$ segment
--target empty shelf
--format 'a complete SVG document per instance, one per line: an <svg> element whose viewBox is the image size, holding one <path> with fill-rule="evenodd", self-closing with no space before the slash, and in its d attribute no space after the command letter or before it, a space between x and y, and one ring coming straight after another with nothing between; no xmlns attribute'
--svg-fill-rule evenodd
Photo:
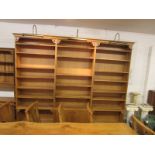
<svg viewBox="0 0 155 155"><path fill-rule="evenodd" d="M96 79L93 81L97 82L101 82L114 83L127 83L127 81L123 81L122 79L122 81L114 80L98 80Z"/></svg>
<svg viewBox="0 0 155 155"><path fill-rule="evenodd" d="M99 93L112 94L126 94L126 92L124 91L113 91L103 90L99 89L101 90L93 90L94 93Z"/></svg>
<svg viewBox="0 0 155 155"><path fill-rule="evenodd" d="M56 86L67 87L87 87L85 88L90 87L92 86L90 85L81 84L75 83L76 84L69 83L67 84L56 84Z"/></svg>
<svg viewBox="0 0 155 155"><path fill-rule="evenodd" d="M58 45L59 49L60 47L63 48L71 48L84 49L95 49L92 47L86 46L82 46L68 45Z"/></svg>
<svg viewBox="0 0 155 155"><path fill-rule="evenodd" d="M75 99L90 99L90 96L82 96L78 95L80 96L76 95L56 95L56 98L62 98Z"/></svg>
<svg viewBox="0 0 155 155"><path fill-rule="evenodd" d="M29 66L31 65L20 65L22 66L17 66L18 69L37 69L50 70L54 70L54 67L52 66L43 66L35 65L37 66L33 65Z"/></svg>
<svg viewBox="0 0 155 155"><path fill-rule="evenodd" d="M52 88L44 87L46 88L42 87L34 87L30 86L32 87L28 86L18 86L17 89L30 90L53 90L53 88Z"/></svg>
<svg viewBox="0 0 155 155"><path fill-rule="evenodd" d="M96 61L106 61L119 62L129 62L129 60L125 60L113 59L100 58L96 58Z"/></svg>
<svg viewBox="0 0 155 155"><path fill-rule="evenodd" d="M93 57L85 57L73 56L58 56L58 58L62 58L71 59L80 59L89 60L93 60Z"/></svg>
<svg viewBox="0 0 155 155"><path fill-rule="evenodd" d="M127 52L127 53L132 51L129 49L116 48L115 46L115 48L109 47L97 47L97 53L99 49L100 52L100 50L103 51L107 51L120 52Z"/></svg>
<svg viewBox="0 0 155 155"><path fill-rule="evenodd" d="M105 71L99 70L95 70L96 73L104 73L117 74L128 74L130 72L117 71Z"/></svg>
<svg viewBox="0 0 155 155"><path fill-rule="evenodd" d="M96 107L92 108L92 111L104 111L117 112L122 112L123 110L123 108L122 107L118 107L114 106L116 107Z"/></svg>
<svg viewBox="0 0 155 155"><path fill-rule="evenodd" d="M53 79L54 79L54 76L49 77L43 76L17 76L17 78L24 79L48 79L46 80L50 79L48 80Z"/></svg>
<svg viewBox="0 0 155 155"><path fill-rule="evenodd" d="M107 101L125 101L125 99L119 98L111 98L97 97L93 97L93 101L94 100L98 101L96 100Z"/></svg>
<svg viewBox="0 0 155 155"><path fill-rule="evenodd" d="M21 52L16 52L17 54L22 55L28 55L41 56L49 56L52 57L50 56L54 57L56 55L52 54L40 53L35 53Z"/></svg>
<svg viewBox="0 0 155 155"><path fill-rule="evenodd" d="M28 99L37 99L35 100L40 99L51 99L52 101L53 97L45 95L44 96L38 95L17 95L17 98L21 98L25 99L23 98Z"/></svg>
<svg viewBox="0 0 155 155"><path fill-rule="evenodd" d="M55 45L50 44L46 44L32 43L18 43L20 42L16 43L16 45L25 46L35 46L48 47L55 47Z"/></svg>

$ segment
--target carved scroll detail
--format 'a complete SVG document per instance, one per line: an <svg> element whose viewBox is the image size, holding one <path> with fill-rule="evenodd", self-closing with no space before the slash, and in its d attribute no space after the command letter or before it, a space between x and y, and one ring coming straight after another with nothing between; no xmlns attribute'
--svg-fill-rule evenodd
<svg viewBox="0 0 155 155"><path fill-rule="evenodd" d="M94 47L96 46L96 47L100 45L100 42L98 41L93 41L91 42Z"/></svg>
<svg viewBox="0 0 155 155"><path fill-rule="evenodd" d="M54 42L52 43L59 44L61 40L56 38L51 40Z"/></svg>

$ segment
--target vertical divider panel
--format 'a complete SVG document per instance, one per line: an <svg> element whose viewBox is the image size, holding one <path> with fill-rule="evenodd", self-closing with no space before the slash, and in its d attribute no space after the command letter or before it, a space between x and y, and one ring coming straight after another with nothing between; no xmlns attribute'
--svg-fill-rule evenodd
<svg viewBox="0 0 155 155"><path fill-rule="evenodd" d="M16 108L17 109L18 104L17 106L18 102L17 99L18 93L17 88L18 84L17 73L17 61L18 63L17 56L17 49L18 51L16 43L19 39L20 38L15 36L15 70L14 68L15 72L15 83L14 94L15 98ZM17 115L17 114L16 113L16 115Z"/></svg>
<svg viewBox="0 0 155 155"><path fill-rule="evenodd" d="M55 67L54 74L54 105L57 106L56 101L56 80L57 66L57 57L58 49L58 45L60 42L60 40L56 38L57 39L52 39L53 43L54 41L55 47L55 56L54 69Z"/></svg>
<svg viewBox="0 0 155 155"><path fill-rule="evenodd" d="M91 92L90 105L92 107L93 100L93 96L94 82L95 70L96 56L96 47L99 46L100 43L96 41L93 41L91 42L94 47L93 57L92 70L92 75L91 88Z"/></svg>

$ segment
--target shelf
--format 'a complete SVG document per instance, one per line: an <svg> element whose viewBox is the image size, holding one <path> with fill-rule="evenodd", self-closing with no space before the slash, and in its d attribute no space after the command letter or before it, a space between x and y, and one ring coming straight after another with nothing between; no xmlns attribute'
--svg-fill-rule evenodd
<svg viewBox="0 0 155 155"><path fill-rule="evenodd" d="M54 57L56 55L52 54L40 53L32 53L28 52L30 53L26 52L16 52L16 54L23 55L27 55L40 56L47 56Z"/></svg>
<svg viewBox="0 0 155 155"><path fill-rule="evenodd" d="M92 108L93 113L95 111L103 111L116 112L122 112L123 110L123 108L121 107L114 106L112 107L96 107Z"/></svg>
<svg viewBox="0 0 155 155"><path fill-rule="evenodd" d="M75 99L90 99L90 96L79 96L77 95L75 96L71 94L69 95L56 95L56 98L62 98Z"/></svg>
<svg viewBox="0 0 155 155"><path fill-rule="evenodd" d="M20 69L37 69L50 70L54 70L54 67L52 66L43 66L39 65L41 66L37 65L36 66L34 65L22 65L15 68Z"/></svg>
<svg viewBox="0 0 155 155"><path fill-rule="evenodd" d="M38 109L41 110L57 110L58 108L57 107L47 106L49 107L45 106L38 106ZM18 110L23 110L27 109L27 107L31 104L26 104L22 105L17 105L16 108Z"/></svg>
<svg viewBox="0 0 155 155"><path fill-rule="evenodd" d="M22 43L16 42L16 45L23 46L34 46L47 47L55 47L55 45L53 45L51 44L52 45L48 44L50 45L46 44L40 44L36 43L38 44L34 43Z"/></svg>
<svg viewBox="0 0 155 155"><path fill-rule="evenodd" d="M122 81L110 80L93 80L96 82L101 82L114 83L127 83L127 81Z"/></svg>
<svg viewBox="0 0 155 155"><path fill-rule="evenodd" d="M58 45L59 48L71 48L84 49L95 49L92 47L84 46L80 46L70 45Z"/></svg>
<svg viewBox="0 0 155 155"><path fill-rule="evenodd" d="M115 101L113 102L118 101L125 101L125 99L119 98L110 98L98 97L94 97L93 100L99 101L97 100L106 101Z"/></svg>
<svg viewBox="0 0 155 155"><path fill-rule="evenodd" d="M89 60L93 60L93 57L86 57L72 56L58 56L58 58L71 59L80 59Z"/></svg>
<svg viewBox="0 0 155 155"><path fill-rule="evenodd" d="M94 93L100 93L113 94L126 94L126 92L124 91L113 91L103 90L99 89L101 90L93 90Z"/></svg>
<svg viewBox="0 0 155 155"><path fill-rule="evenodd" d="M48 79L46 80L50 79L48 80L53 79L54 79L54 76L49 77L37 76L18 76L15 78L24 79Z"/></svg>
<svg viewBox="0 0 155 155"><path fill-rule="evenodd" d="M132 51L129 49L116 48L104 47L97 47L97 53L99 49L99 51L108 51L117 52L121 52L130 53Z"/></svg>
<svg viewBox="0 0 155 155"><path fill-rule="evenodd" d="M74 74L70 74L64 73L58 73L55 75L60 76L67 76L80 77L91 77L91 75L90 74L86 75L82 74L80 75L76 74L78 75Z"/></svg>
<svg viewBox="0 0 155 155"><path fill-rule="evenodd" d="M66 111L64 110L69 111L83 111L87 112L87 108L82 107L84 108L80 107L62 107L63 110Z"/></svg>
<svg viewBox="0 0 155 155"><path fill-rule="evenodd" d="M99 73L105 73L110 74L108 73L113 74L128 74L130 72L125 72L121 71L123 72L119 71L105 71L97 70L94 72Z"/></svg>
<svg viewBox="0 0 155 155"><path fill-rule="evenodd" d="M7 74L10 75L8 74L14 75L14 72L6 72L0 71L0 74L7 75Z"/></svg>
<svg viewBox="0 0 155 155"><path fill-rule="evenodd" d="M92 86L91 85L87 85L83 84L84 85L76 83L75 84L69 83L67 84L56 84L56 86L65 87L84 87L88 88Z"/></svg>
<svg viewBox="0 0 155 155"><path fill-rule="evenodd" d="M44 95L45 96L37 95L17 95L17 98L30 99L37 99L35 100L40 99L48 99L53 100L53 97Z"/></svg>
<svg viewBox="0 0 155 155"><path fill-rule="evenodd" d="M13 65L15 63L11 62L4 62L0 61L0 65Z"/></svg>
<svg viewBox="0 0 155 155"><path fill-rule="evenodd" d="M34 87L30 86L32 87L26 86L18 86L17 89L30 90L53 90L53 88L50 88L46 87L48 88L40 87Z"/></svg>
<svg viewBox="0 0 155 155"><path fill-rule="evenodd" d="M99 58L96 58L96 61L106 61L119 62L129 62L129 60L124 60L112 59Z"/></svg>

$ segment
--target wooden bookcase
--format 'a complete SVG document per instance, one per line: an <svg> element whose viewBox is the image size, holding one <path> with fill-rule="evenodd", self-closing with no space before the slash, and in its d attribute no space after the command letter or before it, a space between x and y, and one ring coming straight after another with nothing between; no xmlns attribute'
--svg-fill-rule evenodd
<svg viewBox="0 0 155 155"><path fill-rule="evenodd" d="M63 37L43 35L15 34L16 41L15 60L15 85L16 107L19 110L25 109L29 104L37 101L39 106L40 113L44 113L47 119L52 117L45 112L45 110L51 110L57 107L61 104L65 110L69 108L76 110L83 109L89 104L93 114L93 122L120 122L122 121L125 104L128 82L129 69L131 56L132 46L133 43L129 42L110 41L104 40L84 39Z"/></svg>
<svg viewBox="0 0 155 155"><path fill-rule="evenodd" d="M3 90L7 91L5 90L13 90L14 88L14 49L12 48L0 48L0 88L1 92Z"/></svg>

